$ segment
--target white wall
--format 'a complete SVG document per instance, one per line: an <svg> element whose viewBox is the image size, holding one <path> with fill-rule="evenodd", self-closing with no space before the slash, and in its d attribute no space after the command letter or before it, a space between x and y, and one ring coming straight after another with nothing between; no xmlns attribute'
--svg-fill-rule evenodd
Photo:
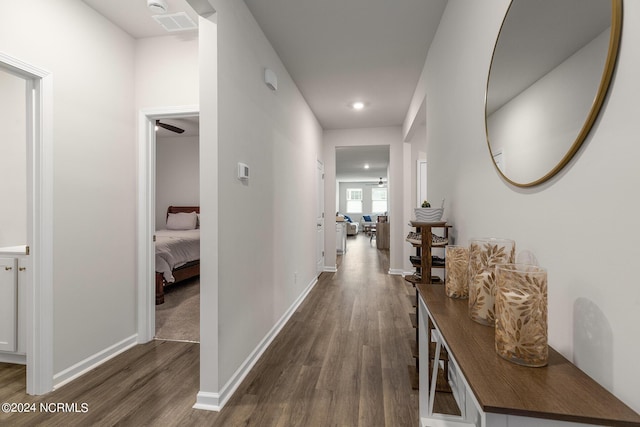
<svg viewBox="0 0 640 427"><path fill-rule="evenodd" d="M403 187L404 177L404 147L402 139L402 127L388 127L353 129L325 130L323 138L325 165L325 212L334 213L338 210L336 206L335 147L345 146L388 145L390 149L390 161L388 177L388 207L390 226L390 270L398 274L402 271L404 250L402 246L405 238L404 225L410 218L405 214L403 205L404 195ZM336 262L336 256L335 251L325 251L325 265L329 268L335 268ZM336 248L335 233L325 233L325 248ZM335 230L335 216L327 215L325 219L325 230Z"/></svg>
<svg viewBox="0 0 640 427"><path fill-rule="evenodd" d="M404 192L405 196L404 207L405 214L410 220L415 219L414 208L423 201L417 199L417 179L418 169L417 164L418 160L426 160L426 125L423 123L415 126L415 130L409 142L404 144L408 145L405 164L405 181ZM403 270L406 273L412 272L416 269L410 264L409 257L415 254L415 250L409 243L404 243ZM416 230L410 226L407 220L402 236L406 236L410 232ZM424 120L424 116L413 119L419 121ZM446 219L446 211L443 219ZM418 113L425 113L425 110Z"/></svg>
<svg viewBox="0 0 640 427"><path fill-rule="evenodd" d="M23 0L3 3L3 12L0 16L0 51L51 72L53 77L53 96L54 218L53 241L54 372L59 373L79 362L135 334L136 330L135 305L135 210L135 146L133 104L134 80L133 76L134 44L131 38L83 3L75 0L61 0L54 2Z"/></svg>
<svg viewBox="0 0 640 427"><path fill-rule="evenodd" d="M200 204L201 246L200 250L201 260L206 260L200 267L200 293L201 305L200 316L200 392L213 396L208 406L214 405L219 406L221 385L219 379L219 362L220 358L218 345L219 337L219 257L220 250L219 233L219 169L210 167L219 163L218 145L218 32L217 25L218 13L207 18L199 17L199 66L200 114ZM202 400L199 393L198 404Z"/></svg>
<svg viewBox="0 0 640 427"><path fill-rule="evenodd" d="M0 68L0 132L0 179L2 194L2 209L0 209L0 247L22 245L27 244L27 193L26 122L26 80L8 73Z"/></svg>
<svg viewBox="0 0 640 427"><path fill-rule="evenodd" d="M199 137L165 137L156 139L156 229L164 229L166 224L166 214L168 206L199 206L200 187L199 182Z"/></svg>
<svg viewBox="0 0 640 427"><path fill-rule="evenodd" d="M484 124L484 95L492 50L510 0L493 0L481 2L450 0L426 62L428 169L429 197L436 200L446 196L448 217L461 244L473 236L509 237L516 240L518 251L532 250L549 275L549 343L608 389L636 410L640 412L640 365L637 360L640 349L637 327L640 322L640 287L636 266L640 255L638 217L640 203L636 196L640 173L637 163L640 153L637 137L640 133L640 122L637 117L640 96L640 57L635 53L640 40L640 3L625 2L623 33L620 54L610 93L599 118L579 153L561 173L546 184L527 190L518 189L507 184L500 178L493 165L486 144Z"/></svg>
<svg viewBox="0 0 640 427"><path fill-rule="evenodd" d="M203 305L219 307L219 328L203 337L201 392L218 392L316 276L316 194L316 159L322 159L320 126L276 54L243 2L232 0L210 0L216 11L217 32L213 29L200 39L203 70L211 70L217 45L217 88L213 87L216 76L203 71L201 89L217 97L217 105L210 99L201 101L201 140L203 161L217 161L218 167L200 171L203 193L218 193L216 212L202 220L217 222L218 270L216 275L218 294L202 294ZM278 91L272 91L263 83L264 67L272 69L278 77ZM236 178L238 161L250 166L250 179L246 184ZM217 123L217 146L215 146L215 128L207 129L213 123ZM213 334L218 334L218 348L214 347ZM218 371L210 366L219 357ZM202 209L209 202L202 199Z"/></svg>
<svg viewBox="0 0 640 427"><path fill-rule="evenodd" d="M418 188L417 187L417 176L418 172L417 165L418 160L426 160L426 127L424 123L423 125L418 126L414 135L410 141L411 156L410 175L411 173L410 196L410 201L411 209L420 205L423 200L418 200L417 195Z"/></svg>
<svg viewBox="0 0 640 427"><path fill-rule="evenodd" d="M198 104L199 94L198 43L198 33L189 32L161 37L145 38L136 40L135 61L135 85L136 105L137 109L173 106L194 105Z"/></svg>

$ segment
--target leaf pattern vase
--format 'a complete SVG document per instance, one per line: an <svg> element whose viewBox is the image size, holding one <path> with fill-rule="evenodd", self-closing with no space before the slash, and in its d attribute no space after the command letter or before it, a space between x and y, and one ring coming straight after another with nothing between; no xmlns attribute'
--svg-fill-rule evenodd
<svg viewBox="0 0 640 427"><path fill-rule="evenodd" d="M545 270L537 266L521 264L508 264L496 267L496 289L495 312L496 316L495 347L498 354L502 357L517 364L533 367L539 367L547 365L548 359L547 310L547 274Z"/></svg>
<svg viewBox="0 0 640 427"><path fill-rule="evenodd" d="M446 270L445 291L448 297L460 299L466 299L469 295L468 275L469 257L469 248L465 246L453 245L448 245L445 249L445 266Z"/></svg>
<svg viewBox="0 0 640 427"><path fill-rule="evenodd" d="M469 247L469 314L472 320L484 325L495 326L495 266L502 264L511 264L515 262L515 241L507 239L484 238L480 239L471 239Z"/></svg>

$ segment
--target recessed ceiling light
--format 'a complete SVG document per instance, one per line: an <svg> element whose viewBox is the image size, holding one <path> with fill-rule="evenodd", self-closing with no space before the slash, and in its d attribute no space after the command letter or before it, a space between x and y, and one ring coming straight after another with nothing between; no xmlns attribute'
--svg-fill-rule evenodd
<svg viewBox="0 0 640 427"><path fill-rule="evenodd" d="M364 167L364 169L369 169L370 165L369 167L369 164L365 164Z"/></svg>
<svg viewBox="0 0 640 427"><path fill-rule="evenodd" d="M365 105L363 102L359 101L351 103L351 107L355 110L361 110L363 109Z"/></svg>

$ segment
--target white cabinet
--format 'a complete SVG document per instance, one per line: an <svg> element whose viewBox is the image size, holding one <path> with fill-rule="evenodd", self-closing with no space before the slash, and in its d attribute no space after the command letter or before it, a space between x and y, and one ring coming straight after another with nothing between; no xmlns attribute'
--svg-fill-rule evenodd
<svg viewBox="0 0 640 427"><path fill-rule="evenodd" d="M346 228L347 226L345 222L336 222L336 248L338 254L342 254L346 252L346 236L347 238Z"/></svg>
<svg viewBox="0 0 640 427"><path fill-rule="evenodd" d="M0 247L0 362L17 363L26 363L27 309L27 293L28 285L31 280L29 262L30 264L29 249L26 245L7 247Z"/></svg>
<svg viewBox="0 0 640 427"><path fill-rule="evenodd" d="M17 351L18 317L18 260L15 258L6 258L0 258L0 351L13 352Z"/></svg>

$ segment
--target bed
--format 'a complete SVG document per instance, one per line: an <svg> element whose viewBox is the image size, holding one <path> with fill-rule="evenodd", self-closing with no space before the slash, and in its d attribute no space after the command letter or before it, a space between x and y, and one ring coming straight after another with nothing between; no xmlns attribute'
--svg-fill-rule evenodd
<svg viewBox="0 0 640 427"><path fill-rule="evenodd" d="M199 206L170 206L167 211L167 227L156 231L155 244L155 258L156 268L155 289L157 305L164 303L164 287L200 275L200 245ZM195 221L193 218L195 212Z"/></svg>

